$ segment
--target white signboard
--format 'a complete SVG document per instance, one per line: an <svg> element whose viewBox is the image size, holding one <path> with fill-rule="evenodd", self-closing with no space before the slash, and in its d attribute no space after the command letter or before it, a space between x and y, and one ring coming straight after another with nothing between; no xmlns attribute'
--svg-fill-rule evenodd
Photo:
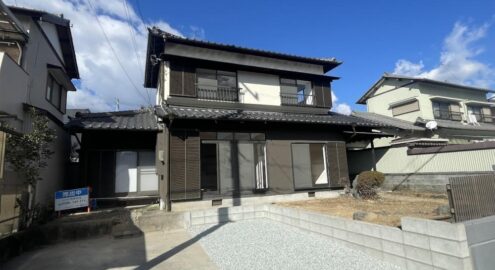
<svg viewBox="0 0 495 270"><path fill-rule="evenodd" d="M65 190L55 192L55 211L60 211L69 209L80 208L89 206L89 189L88 187L82 188L70 190Z"/></svg>

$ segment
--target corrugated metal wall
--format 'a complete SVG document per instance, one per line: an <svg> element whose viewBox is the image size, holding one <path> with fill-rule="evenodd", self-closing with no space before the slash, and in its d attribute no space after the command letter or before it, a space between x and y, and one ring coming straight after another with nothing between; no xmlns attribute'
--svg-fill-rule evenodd
<svg viewBox="0 0 495 270"><path fill-rule="evenodd" d="M467 151L454 152L419 155L407 155L407 147L399 147L395 148L381 148L375 150L377 161L377 170L384 173L395 174L420 173L460 172L477 172L492 171L495 164L495 149ZM372 168L371 150L364 150L362 151L349 151L349 168L352 175Z"/></svg>

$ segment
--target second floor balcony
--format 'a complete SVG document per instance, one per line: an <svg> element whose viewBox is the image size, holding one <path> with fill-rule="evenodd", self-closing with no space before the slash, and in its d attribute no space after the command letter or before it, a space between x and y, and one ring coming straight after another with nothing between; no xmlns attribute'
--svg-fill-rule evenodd
<svg viewBox="0 0 495 270"><path fill-rule="evenodd" d="M300 106L309 106L311 107L316 106L316 99L314 95L296 94L290 94L284 93L280 95L281 101L281 105Z"/></svg>
<svg viewBox="0 0 495 270"><path fill-rule="evenodd" d="M236 87L226 87L216 86L196 85L197 97L200 99L204 99L211 100L220 101L239 102L239 93L240 88Z"/></svg>
<svg viewBox="0 0 495 270"><path fill-rule="evenodd" d="M457 121L461 121L462 119L462 112L457 112L449 110L445 110L435 109L433 111L435 119L452 120Z"/></svg>

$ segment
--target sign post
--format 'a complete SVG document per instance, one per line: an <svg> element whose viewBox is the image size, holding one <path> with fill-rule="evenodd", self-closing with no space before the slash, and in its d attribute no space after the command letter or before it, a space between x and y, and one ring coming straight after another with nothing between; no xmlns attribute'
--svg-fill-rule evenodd
<svg viewBox="0 0 495 270"><path fill-rule="evenodd" d="M89 206L89 187L84 187L86 188L81 188L69 190L64 190L55 192L55 211L61 211L71 209L87 207L88 213L90 209Z"/></svg>

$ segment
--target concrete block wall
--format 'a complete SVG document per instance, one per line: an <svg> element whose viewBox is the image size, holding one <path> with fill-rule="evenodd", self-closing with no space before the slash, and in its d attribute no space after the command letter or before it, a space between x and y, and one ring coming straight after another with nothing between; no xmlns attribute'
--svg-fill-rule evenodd
<svg viewBox="0 0 495 270"><path fill-rule="evenodd" d="M472 269L472 264L464 224L453 224L446 222L429 220L417 218L402 218L402 229L381 225L341 218L294 208L281 207L276 205L252 205L227 208L215 208L190 212L188 226L205 225L211 225L226 222L257 218L266 218L303 229L316 234L324 235L343 245L399 266L405 269L461 269L465 270Z"/></svg>
<svg viewBox="0 0 495 270"><path fill-rule="evenodd" d="M402 218L402 230L398 228L341 218L298 209L292 209L271 205L268 209L267 218L303 229L311 232L325 235L350 248L362 251L367 254L400 266L405 269L472 269L472 266L464 224L453 224L446 222L429 220L417 218Z"/></svg>

